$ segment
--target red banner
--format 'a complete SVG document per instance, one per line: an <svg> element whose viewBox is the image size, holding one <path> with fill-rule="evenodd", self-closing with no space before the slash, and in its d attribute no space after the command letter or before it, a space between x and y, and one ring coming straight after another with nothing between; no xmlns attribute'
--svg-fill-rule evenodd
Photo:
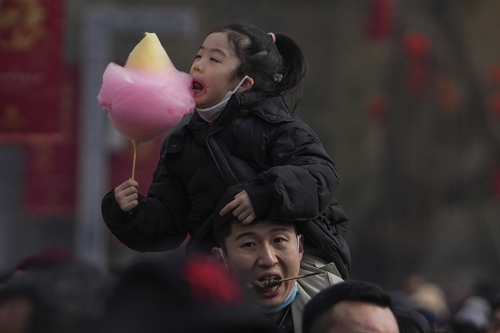
<svg viewBox="0 0 500 333"><path fill-rule="evenodd" d="M64 24L64 0L1 0L0 6L0 142L7 143L32 143L40 140L56 142L63 141L62 132L69 127L68 117L63 112L63 98L64 64L63 60Z"/></svg>
<svg viewBox="0 0 500 333"><path fill-rule="evenodd" d="M66 70L66 78L63 85L62 104L63 113L67 119L68 127L60 133L60 142L52 142L43 139L26 147L24 178L24 212L31 216L47 216L72 217L75 211L76 202L78 145L78 99L79 83L77 68ZM141 193L146 195L159 159L159 153L163 138L160 137L147 143L142 143L137 146L137 156L135 178L139 184ZM124 143L123 148L111 155L110 172L110 190L131 177L133 158L133 144L123 137Z"/></svg>
<svg viewBox="0 0 500 333"><path fill-rule="evenodd" d="M78 75L76 67L66 71L65 79L62 85L61 113L65 116L67 124L59 133L58 143L47 140L39 140L32 143L25 148L24 191L24 212L33 216L42 216L40 215L71 217L75 210L77 178L78 128L77 120L78 116Z"/></svg>

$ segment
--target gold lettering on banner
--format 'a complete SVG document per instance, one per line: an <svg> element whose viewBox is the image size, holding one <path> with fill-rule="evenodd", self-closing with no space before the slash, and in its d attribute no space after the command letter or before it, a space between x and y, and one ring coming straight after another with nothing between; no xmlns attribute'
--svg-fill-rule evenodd
<svg viewBox="0 0 500 333"><path fill-rule="evenodd" d="M46 18L46 9L40 4L39 0L2 0L0 3L0 48L22 51L31 49L45 34L46 30L43 24Z"/></svg>
<svg viewBox="0 0 500 333"><path fill-rule="evenodd" d="M25 123L20 114L19 106L12 104L9 105L7 105L0 116L0 129L13 130L18 130L22 128Z"/></svg>

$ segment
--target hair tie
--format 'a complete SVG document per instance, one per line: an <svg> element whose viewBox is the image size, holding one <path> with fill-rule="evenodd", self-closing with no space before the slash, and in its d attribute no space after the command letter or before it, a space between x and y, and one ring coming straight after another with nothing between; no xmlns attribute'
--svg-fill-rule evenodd
<svg viewBox="0 0 500 333"><path fill-rule="evenodd" d="M282 81L283 77L283 75L278 73L276 73L273 75L273 79L276 83L280 83Z"/></svg>
<svg viewBox="0 0 500 333"><path fill-rule="evenodd" d="M271 37L274 44L276 41L276 37L274 33L271 32L268 33Z"/></svg>

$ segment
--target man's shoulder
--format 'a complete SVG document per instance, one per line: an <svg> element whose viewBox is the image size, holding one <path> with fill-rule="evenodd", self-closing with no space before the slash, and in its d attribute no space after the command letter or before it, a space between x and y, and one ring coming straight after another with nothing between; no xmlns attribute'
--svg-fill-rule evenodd
<svg viewBox="0 0 500 333"><path fill-rule="evenodd" d="M325 273L312 276L300 279L297 280L299 292L291 306L293 319L295 327L301 327L302 315L305 306L309 300L322 290L334 284L344 282L339 273L334 263L328 263L317 257L308 254L304 254L300 266L300 275L315 272L320 272L324 271Z"/></svg>
<svg viewBox="0 0 500 333"><path fill-rule="evenodd" d="M299 284L303 284L307 286L309 284L318 284L319 288L321 284L325 286L320 289L321 290L329 286L343 281L339 272L336 266L333 262L327 262L323 259L309 254L304 254L300 264L300 274L305 274L315 272L325 272L324 274L320 274L302 279L299 279Z"/></svg>

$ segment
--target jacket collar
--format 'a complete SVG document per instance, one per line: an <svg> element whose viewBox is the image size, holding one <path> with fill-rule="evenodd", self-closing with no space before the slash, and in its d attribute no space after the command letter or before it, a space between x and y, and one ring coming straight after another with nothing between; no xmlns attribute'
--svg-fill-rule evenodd
<svg viewBox="0 0 500 333"><path fill-rule="evenodd" d="M293 113L289 110L281 96L267 96L262 92L247 92L243 93L235 93L230 99L225 109L215 121L210 132L214 132L220 130L229 123L232 119L245 117L251 114L271 123L289 122L295 120ZM199 115L196 111L188 116L184 117L180 124L174 128L168 138L168 141L166 146L167 152L176 152L182 149L183 143L182 139L187 131L194 132L208 132L208 125Z"/></svg>
<svg viewBox="0 0 500 333"><path fill-rule="evenodd" d="M248 93L236 94L236 98L239 102L239 109L244 110L271 123L275 123L291 121L295 119L292 112L288 108L283 100L282 96L267 96L262 92L246 92Z"/></svg>

